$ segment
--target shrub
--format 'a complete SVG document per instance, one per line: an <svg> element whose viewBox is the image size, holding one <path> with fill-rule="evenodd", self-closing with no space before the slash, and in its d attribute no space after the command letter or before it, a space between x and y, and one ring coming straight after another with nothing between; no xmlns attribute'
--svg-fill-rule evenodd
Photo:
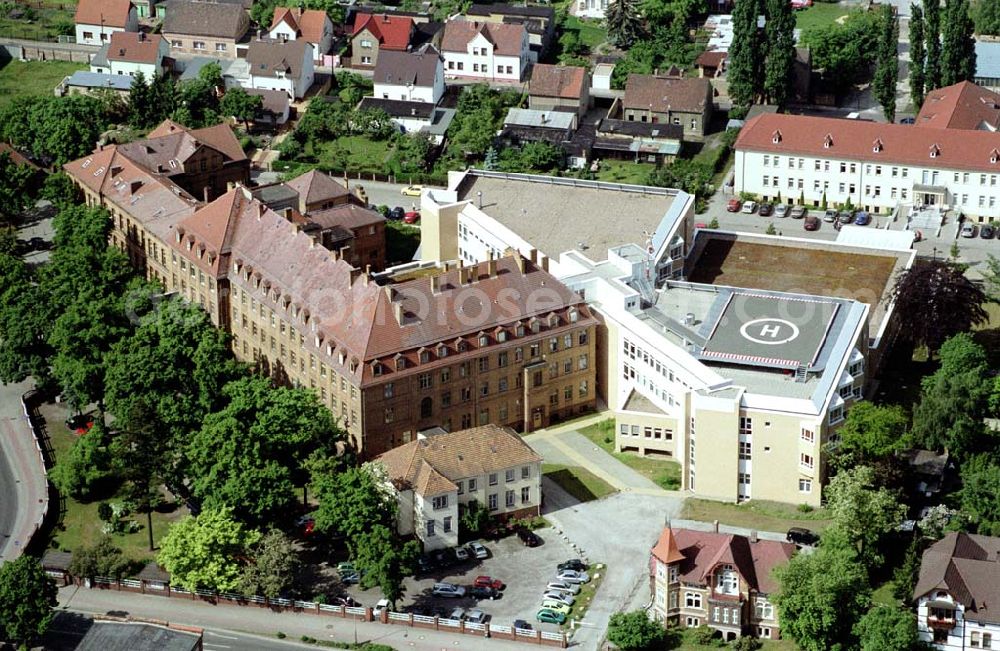
<svg viewBox="0 0 1000 651"><path fill-rule="evenodd" d="M814 507L806 503L798 504L797 510L802 513L810 513L814 511Z"/></svg>

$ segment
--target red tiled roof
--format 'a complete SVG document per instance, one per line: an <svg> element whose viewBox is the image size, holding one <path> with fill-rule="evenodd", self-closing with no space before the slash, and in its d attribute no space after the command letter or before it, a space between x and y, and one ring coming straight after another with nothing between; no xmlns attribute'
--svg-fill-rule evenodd
<svg viewBox="0 0 1000 651"><path fill-rule="evenodd" d="M107 56L109 61L121 61L141 63L156 64L160 63L160 46L163 40L161 35L150 35L140 32L115 31L111 36Z"/></svg>
<svg viewBox="0 0 1000 651"><path fill-rule="evenodd" d="M919 575L913 598L919 599L939 590L949 594L967 609L966 618L1000 624L1000 538L959 532L952 532L932 545L923 553Z"/></svg>
<svg viewBox="0 0 1000 651"><path fill-rule="evenodd" d="M546 97L554 97L568 99L580 99L583 93L586 76L586 69L578 66L568 66L545 64L539 64L533 65L531 78L529 84L529 94L533 96Z"/></svg>
<svg viewBox="0 0 1000 651"><path fill-rule="evenodd" d="M674 529L672 533L676 546L683 558L680 562L679 573L683 582L700 585L710 585L712 574L719 564L732 564L752 590L767 594L775 593L779 586L772 576L772 572L775 567L786 564L795 551L795 546L789 543L758 539L755 543L745 536L683 529ZM665 562L656 551L665 538L663 533L653 553L661 562Z"/></svg>
<svg viewBox="0 0 1000 651"><path fill-rule="evenodd" d="M957 84L928 92L914 125L923 127L995 131L1000 127L1000 95L966 80Z"/></svg>
<svg viewBox="0 0 1000 651"><path fill-rule="evenodd" d="M79 0L74 19L76 24L99 25L109 27L126 28L132 4L129 0Z"/></svg>
<svg viewBox="0 0 1000 651"><path fill-rule="evenodd" d="M703 51L698 57L695 62L697 66L717 68L721 66L728 56L728 53L724 51Z"/></svg>
<svg viewBox="0 0 1000 651"><path fill-rule="evenodd" d="M622 102L623 107L662 113L673 111L701 113L709 100L711 84L708 79L668 77L649 75L630 74L626 82L626 87Z"/></svg>
<svg viewBox="0 0 1000 651"><path fill-rule="evenodd" d="M346 188L330 176L314 169L286 182L287 186L296 191L307 206L312 204L340 198L350 193Z"/></svg>
<svg viewBox="0 0 1000 651"><path fill-rule="evenodd" d="M246 155L235 136L232 130L227 124L223 123L200 129L192 130L169 119L167 119L147 135L147 140L159 137L182 132L187 134L197 141L201 141L222 153L232 161L246 160Z"/></svg>
<svg viewBox="0 0 1000 651"><path fill-rule="evenodd" d="M676 540L671 529L668 527L663 530L659 539L652 550L652 555L663 563L668 564L674 563L683 560L684 556L679 551Z"/></svg>
<svg viewBox="0 0 1000 651"><path fill-rule="evenodd" d="M749 120L741 130L735 145L735 149L784 154L791 154L872 162L917 165L930 167L994 172L1000 170L1000 134L958 129L944 129L844 119L782 114L762 114Z"/></svg>
<svg viewBox="0 0 1000 651"><path fill-rule="evenodd" d="M318 224L323 230L338 226L352 231L358 228L385 222L385 219L379 212L349 203L322 210L311 212L307 215L307 221Z"/></svg>
<svg viewBox="0 0 1000 651"><path fill-rule="evenodd" d="M508 56L518 56L521 52L526 33L525 26L521 24L482 23L474 21L459 20L446 21L444 28L441 44L441 51L458 52L466 52L468 43L481 33L494 46L494 54Z"/></svg>
<svg viewBox="0 0 1000 651"><path fill-rule="evenodd" d="M352 37L357 35L362 29L367 29L379 42L380 46L388 49L405 50L409 44L414 24L412 18L393 15L382 14L374 15L359 12L355 17L354 26L352 32Z"/></svg>
<svg viewBox="0 0 1000 651"><path fill-rule="evenodd" d="M322 42L327 15L323 10L305 10L301 8L275 7L274 16L270 29L272 30L284 20L292 29L300 34L305 41L315 44Z"/></svg>

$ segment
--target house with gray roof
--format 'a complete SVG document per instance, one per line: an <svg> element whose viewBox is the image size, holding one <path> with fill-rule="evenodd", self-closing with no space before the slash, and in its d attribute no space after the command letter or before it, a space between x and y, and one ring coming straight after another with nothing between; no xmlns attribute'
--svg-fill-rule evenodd
<svg viewBox="0 0 1000 651"><path fill-rule="evenodd" d="M1000 91L1000 42L994 41L980 41L975 42L976 64L976 71L973 81L979 85L994 90Z"/></svg>
<svg viewBox="0 0 1000 651"><path fill-rule="evenodd" d="M247 88L283 91L292 99L302 99L315 80L313 45L302 39L291 41L266 39L253 41L249 45L246 57L249 69Z"/></svg>
<svg viewBox="0 0 1000 651"><path fill-rule="evenodd" d="M373 97L377 98L437 104L445 92L444 73L444 62L438 50L432 44L426 44L416 51L399 51L387 50L381 54L375 67L373 78L374 86Z"/></svg>
<svg viewBox="0 0 1000 651"><path fill-rule="evenodd" d="M200 0L170 0L167 4L161 34L169 42L172 53L208 56L231 59L246 55L250 22L249 17L242 5L234 3L207 2Z"/></svg>

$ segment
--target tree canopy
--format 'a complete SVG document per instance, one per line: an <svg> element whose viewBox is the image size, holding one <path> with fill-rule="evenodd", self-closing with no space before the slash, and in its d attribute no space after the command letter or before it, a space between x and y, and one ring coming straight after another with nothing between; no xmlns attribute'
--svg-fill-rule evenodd
<svg viewBox="0 0 1000 651"><path fill-rule="evenodd" d="M883 559L877 545L882 537L894 530L902 521L905 515L905 507L898 500L895 494L887 489L876 487L875 471L869 466L858 466L839 473L831 480L826 490L828 504L834 523L857 553L857 559L870 571L880 567Z"/></svg>
<svg viewBox="0 0 1000 651"><path fill-rule="evenodd" d="M269 529L250 550L250 561L244 568L240 583L241 591L248 595L261 595L271 598L279 597L290 589L300 569L301 564L288 536L278 529Z"/></svg>
<svg viewBox="0 0 1000 651"><path fill-rule="evenodd" d="M925 345L933 351L938 350L947 338L957 333L969 331L975 325L986 322L987 315L982 306L986 299L984 292L966 277L963 268L945 260L936 260L915 264L899 276L893 288L893 298L899 313L907 315L908 322L902 333L916 344Z"/></svg>
<svg viewBox="0 0 1000 651"><path fill-rule="evenodd" d="M802 36L802 43L809 46L811 50L814 70L822 71L825 80L832 92L841 93L849 89L852 84L859 83L867 76L873 53L877 53L881 21L877 13L857 10L850 13L845 20L806 29Z"/></svg>
<svg viewBox="0 0 1000 651"><path fill-rule="evenodd" d="M207 589L222 592L231 592L239 589L242 573L242 559L246 558L248 551L260 538L259 532L249 529L233 518L231 508L224 508L203 510L199 516L188 516L172 525L161 541L157 562L170 573L172 582L192 592L199 589Z"/></svg>
<svg viewBox="0 0 1000 651"><path fill-rule="evenodd" d="M971 15L975 25L975 29L978 34L985 35L1000 35L1000 4L991 0L975 0L971 7Z"/></svg>
<svg viewBox="0 0 1000 651"><path fill-rule="evenodd" d="M240 86L227 90L220 103L220 112L243 122L248 131L251 122L262 108L263 100L260 95L252 95Z"/></svg>
<svg viewBox="0 0 1000 651"><path fill-rule="evenodd" d="M926 53L924 35L925 28L924 15L921 5L913 3L910 8L911 15L909 21L910 62L909 67L909 82L912 101L917 110L922 106L925 94L925 77Z"/></svg>
<svg viewBox="0 0 1000 651"><path fill-rule="evenodd" d="M963 487L960 492L961 511L969 520L977 532L984 535L1000 536L1000 464L997 463L995 455L982 454L971 458L962 464L961 473Z"/></svg>
<svg viewBox="0 0 1000 651"><path fill-rule="evenodd" d="M384 469L380 464L368 463L358 467L349 468L341 472L329 472L325 466L313 474L313 484L319 500L319 507L315 512L315 528L320 531L339 534L347 539L349 546L371 527L378 524L393 526L398 508L394 495L385 482Z"/></svg>
<svg viewBox="0 0 1000 651"><path fill-rule="evenodd" d="M859 641L861 651L915 651L923 647L917 633L916 617L907 609L882 604L877 606L866 612L855 627L855 633Z"/></svg>
<svg viewBox="0 0 1000 651"><path fill-rule="evenodd" d="M394 525L374 524L351 542L352 558L356 567L360 570L362 587L379 587L386 599L394 606L404 594L403 579L413 573L413 566L420 552L420 542L413 540L402 542L394 529Z"/></svg>
<svg viewBox="0 0 1000 651"><path fill-rule="evenodd" d="M637 7L634 0L610 0L605 11L605 24L607 28L609 40L619 48L626 49L633 45L640 37L642 33L642 22L639 16Z"/></svg>
<svg viewBox="0 0 1000 651"><path fill-rule="evenodd" d="M896 98L899 64L897 50L899 43L899 26L894 7L886 4L879 7L879 27L876 66L872 84L873 94L882 107L885 118L890 122L895 122Z"/></svg>
<svg viewBox="0 0 1000 651"><path fill-rule="evenodd" d="M55 583L45 572L37 560L29 555L23 555L19 558L0 565L0 638L25 646L46 632L52 620L57 602L57 589Z"/></svg>
<svg viewBox="0 0 1000 651"><path fill-rule="evenodd" d="M97 577L121 578L128 572L132 564L124 555L123 550L116 545L110 536L105 535L92 545L82 545L73 550L69 571L73 576L90 578Z"/></svg>
<svg viewBox="0 0 1000 651"><path fill-rule="evenodd" d="M848 468L858 465L869 465L875 468L880 478L885 479L892 468L895 454L912 447L912 441L908 433L910 422L909 415L898 405L879 405L864 401L853 406L848 412L846 420L837 433L838 441L835 446L834 464L842 468Z"/></svg>
<svg viewBox="0 0 1000 651"><path fill-rule="evenodd" d="M942 36L940 68L942 86L948 86L959 82L974 79L976 68L976 58L974 32L975 28L970 12L968 0L945 0L945 4L942 27Z"/></svg>
<svg viewBox="0 0 1000 651"><path fill-rule="evenodd" d="M608 640L621 651L655 651L664 648L667 637L667 632L662 623L651 620L646 612L642 610L627 612L620 612L612 614L608 626Z"/></svg>

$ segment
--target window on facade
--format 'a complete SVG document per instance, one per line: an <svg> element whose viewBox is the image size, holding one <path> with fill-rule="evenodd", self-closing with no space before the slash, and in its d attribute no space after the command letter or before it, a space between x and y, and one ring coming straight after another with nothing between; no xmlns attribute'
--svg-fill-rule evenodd
<svg viewBox="0 0 1000 651"><path fill-rule="evenodd" d="M389 407L384 409L384 422L389 423L393 422L394 418L394 409L391 407Z"/></svg>
<svg viewBox="0 0 1000 651"><path fill-rule="evenodd" d="M497 494L490 494L488 497L488 508L490 511L494 511L498 509L498 498Z"/></svg>
<svg viewBox="0 0 1000 651"><path fill-rule="evenodd" d="M426 397L421 400L420 407L420 418L428 418L432 417L433 413L433 402L431 397Z"/></svg>
<svg viewBox="0 0 1000 651"><path fill-rule="evenodd" d="M443 531L446 533L450 533L452 530L452 516L446 516L443 520Z"/></svg>
<svg viewBox="0 0 1000 651"><path fill-rule="evenodd" d="M420 389L429 389L432 385L432 378L430 373L423 373L418 378Z"/></svg>
<svg viewBox="0 0 1000 651"><path fill-rule="evenodd" d="M812 456L804 453L800 453L800 465L801 465L807 468L813 469L814 461Z"/></svg>
<svg viewBox="0 0 1000 651"><path fill-rule="evenodd" d="M738 576L733 565L724 564L717 570L716 577L716 591L724 594L731 595L737 594L738 588Z"/></svg>
<svg viewBox="0 0 1000 651"><path fill-rule="evenodd" d="M476 491L477 489L477 480L474 478L470 478L468 481L468 491L471 493Z"/></svg>
<svg viewBox="0 0 1000 651"><path fill-rule="evenodd" d="M752 447L752 443L749 441L740 441L738 445L739 445L739 458L745 460L751 460Z"/></svg>
<svg viewBox="0 0 1000 651"><path fill-rule="evenodd" d="M216 43L215 50L219 52L225 52L227 49L227 45L224 43Z"/></svg>
<svg viewBox="0 0 1000 651"><path fill-rule="evenodd" d="M803 441L811 443L814 442L814 432L810 430L803 428L801 431L801 438Z"/></svg>
<svg viewBox="0 0 1000 651"><path fill-rule="evenodd" d="M581 355L578 359L578 370L584 370L588 368L589 364L588 355Z"/></svg>
<svg viewBox="0 0 1000 651"><path fill-rule="evenodd" d="M798 482L799 488L799 492L804 493L811 493L812 481L811 479L799 479Z"/></svg>
<svg viewBox="0 0 1000 651"><path fill-rule="evenodd" d="M435 537L435 520L429 520L426 524L427 537Z"/></svg>
<svg viewBox="0 0 1000 651"><path fill-rule="evenodd" d="M690 608L695 608L699 609L702 608L702 598L700 593L694 592L685 592L685 607Z"/></svg>
<svg viewBox="0 0 1000 651"><path fill-rule="evenodd" d="M505 493L505 504L507 508L511 508L515 506L515 490L507 490Z"/></svg>
<svg viewBox="0 0 1000 651"><path fill-rule="evenodd" d="M201 41L194 41L193 44L193 48L196 49L204 50L205 48L205 43Z"/></svg>
<svg viewBox="0 0 1000 651"><path fill-rule="evenodd" d="M448 499L447 495L434 497L432 500L433 509L438 510L446 508L448 504Z"/></svg>

